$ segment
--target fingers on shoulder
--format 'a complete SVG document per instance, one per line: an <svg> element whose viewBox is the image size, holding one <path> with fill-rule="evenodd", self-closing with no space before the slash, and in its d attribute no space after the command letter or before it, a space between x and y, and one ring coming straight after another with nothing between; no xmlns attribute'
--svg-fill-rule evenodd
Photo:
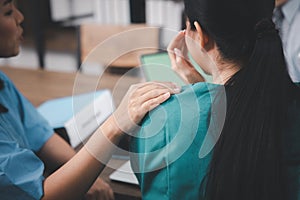
<svg viewBox="0 0 300 200"><path fill-rule="evenodd" d="M147 93L151 93L154 91L167 90L171 93L178 93L180 90L180 86L172 82L167 82L151 81L153 82L148 82L136 84L131 86L130 91L131 89L133 94L134 93L139 96L140 96ZM156 92L152 93L155 94L155 93Z"/></svg>

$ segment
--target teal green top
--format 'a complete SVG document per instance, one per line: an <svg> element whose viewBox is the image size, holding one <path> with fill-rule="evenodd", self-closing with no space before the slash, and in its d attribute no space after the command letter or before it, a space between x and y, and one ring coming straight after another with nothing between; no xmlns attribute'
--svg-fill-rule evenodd
<svg viewBox="0 0 300 200"><path fill-rule="evenodd" d="M131 163L134 170L139 181L142 193L143 199L157 199L161 200L168 199L198 199L202 197L200 193L200 187L207 172L212 155L212 150L219 137L225 117L226 109L225 103L224 86L206 83L197 83L197 84L185 86L180 94L174 95L166 102L151 112L145 118L136 138L131 141L131 151L136 152L131 155ZM300 137L299 133L300 127L300 123L295 123L296 117L291 117L291 130L286 131L291 134L286 137L287 147L285 153L287 158L286 162L289 167L287 176L289 180L288 192L291 196L287 199L300 199ZM295 101L291 108L292 116L298 115L300 119L300 107L299 101Z"/></svg>

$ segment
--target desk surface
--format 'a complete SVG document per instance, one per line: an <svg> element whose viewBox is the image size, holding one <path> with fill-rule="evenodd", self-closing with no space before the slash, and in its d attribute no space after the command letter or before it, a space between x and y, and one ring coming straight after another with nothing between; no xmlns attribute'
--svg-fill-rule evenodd
<svg viewBox="0 0 300 200"><path fill-rule="evenodd" d="M126 93L130 85L137 83L141 81L141 79L133 76L124 76L117 74L113 74L105 72L102 76L97 76L85 75L81 73L74 73L54 72L42 70L21 69L17 68L7 67L0 67L0 70L4 72L8 76L11 78L16 86L23 94L34 106L38 106L47 100L67 96L71 96L72 94L76 94L93 91L93 90L108 89L112 91L113 96L116 106L119 104L123 97Z"/></svg>
<svg viewBox="0 0 300 200"><path fill-rule="evenodd" d="M77 93L89 92L98 89L111 89L116 105L118 105L125 94L130 85L140 81L138 77L115 75L106 72L103 76L94 76L72 73L51 72L42 70L38 70L20 69L8 67L1 67L0 70L4 72L14 83L27 99L32 102L34 106L38 106L45 101L50 99L67 96ZM141 194L139 189L137 186L111 181L108 176L113 172L113 169L106 167L100 176L102 178L110 184L114 191L116 199L141 199ZM109 166L119 167L126 161L124 160L111 159Z"/></svg>

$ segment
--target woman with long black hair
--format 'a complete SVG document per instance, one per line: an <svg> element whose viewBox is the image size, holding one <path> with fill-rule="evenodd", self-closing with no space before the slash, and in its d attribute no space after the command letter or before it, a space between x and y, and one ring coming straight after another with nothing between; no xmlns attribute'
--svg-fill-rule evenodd
<svg viewBox="0 0 300 200"><path fill-rule="evenodd" d="M293 84L288 75L280 38L271 19L275 3L275 0L185 0L185 12L187 17L186 30L179 33L169 46L169 54L172 62L172 66L184 79L195 84L186 86L181 94L176 95L159 107L146 118L138 136L148 136L152 133L151 138L141 138L133 141L133 148L138 154L132 161L141 185L144 199L198 199L215 200L300 199L300 135L299 130L300 114L300 106L299 89ZM188 60L187 51L206 73L212 75L213 83L194 82L203 78L195 70Z"/></svg>

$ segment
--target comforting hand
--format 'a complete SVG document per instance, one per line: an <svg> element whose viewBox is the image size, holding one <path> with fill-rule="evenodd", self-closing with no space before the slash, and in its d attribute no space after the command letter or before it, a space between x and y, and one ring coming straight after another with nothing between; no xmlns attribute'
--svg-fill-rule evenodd
<svg viewBox="0 0 300 200"><path fill-rule="evenodd" d="M190 62L188 58L188 54L187 47L185 41L185 31L180 31L178 35L172 40L168 47L168 52L171 62L173 71L174 70L187 84L192 83L201 82L205 81L203 77L201 75L194 67Z"/></svg>
<svg viewBox="0 0 300 200"><path fill-rule="evenodd" d="M85 200L112 200L114 199L114 195L112 190L110 186L105 182L99 178L96 179L96 180L85 196Z"/></svg>
<svg viewBox="0 0 300 200"><path fill-rule="evenodd" d="M129 133L134 129L138 127L138 123L142 120L146 113L153 109L163 102L169 98L171 94L179 93L181 88L173 83L167 82L148 82L132 85L125 96L117 109L113 114L114 120L121 132Z"/></svg>

